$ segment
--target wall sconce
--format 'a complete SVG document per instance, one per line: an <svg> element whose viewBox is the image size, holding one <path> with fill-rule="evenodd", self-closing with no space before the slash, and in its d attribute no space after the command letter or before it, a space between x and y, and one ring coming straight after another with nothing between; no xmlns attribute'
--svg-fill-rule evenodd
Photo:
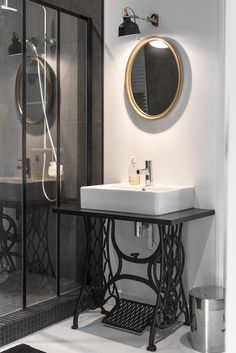
<svg viewBox="0 0 236 353"><path fill-rule="evenodd" d="M140 32L139 26L136 22L137 18L151 23L153 26L157 27L159 24L159 15L154 13L150 17L144 18L138 17L135 13L130 7L126 7L123 11L123 22L119 27L118 32L118 36L123 36L135 34L139 34Z"/></svg>

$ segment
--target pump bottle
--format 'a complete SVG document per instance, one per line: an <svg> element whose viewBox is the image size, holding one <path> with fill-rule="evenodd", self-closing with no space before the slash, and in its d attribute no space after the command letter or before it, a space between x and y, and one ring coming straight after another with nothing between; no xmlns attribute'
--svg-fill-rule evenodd
<svg viewBox="0 0 236 353"><path fill-rule="evenodd" d="M129 172L129 184L132 185L139 185L140 183L140 175L137 174L137 173L136 156L131 156L131 159L128 172Z"/></svg>

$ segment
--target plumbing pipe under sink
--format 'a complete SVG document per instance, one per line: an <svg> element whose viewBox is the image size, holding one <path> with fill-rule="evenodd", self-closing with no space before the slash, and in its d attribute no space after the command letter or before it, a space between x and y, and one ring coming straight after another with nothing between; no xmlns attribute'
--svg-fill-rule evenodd
<svg viewBox="0 0 236 353"><path fill-rule="evenodd" d="M153 249L154 239L154 229L152 224L148 223L138 222L134 222L134 236L138 238L143 236L147 237L147 245L148 249Z"/></svg>

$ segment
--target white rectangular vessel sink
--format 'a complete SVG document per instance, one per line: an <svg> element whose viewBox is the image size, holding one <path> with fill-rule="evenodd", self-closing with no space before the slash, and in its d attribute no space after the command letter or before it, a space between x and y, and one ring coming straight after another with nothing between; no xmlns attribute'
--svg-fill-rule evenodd
<svg viewBox="0 0 236 353"><path fill-rule="evenodd" d="M83 208L113 211L144 214L159 215L177 211L194 207L194 187L190 186L181 186L157 184L153 186L139 186L141 185L134 186L122 183L115 184L107 184L91 186L81 187L80 191L81 193L81 207Z"/></svg>

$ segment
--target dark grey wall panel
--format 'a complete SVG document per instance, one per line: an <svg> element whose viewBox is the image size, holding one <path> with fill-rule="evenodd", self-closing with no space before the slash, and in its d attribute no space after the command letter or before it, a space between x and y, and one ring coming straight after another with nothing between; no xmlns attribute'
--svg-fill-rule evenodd
<svg viewBox="0 0 236 353"><path fill-rule="evenodd" d="M47 2L51 4L92 18L93 23L92 38L93 61L92 68L92 168L92 184L100 184L103 180L103 0L78 1L76 0L48 0ZM65 110L61 117L61 133L62 141L68 153L72 153L71 147L68 147L66 141L69 143L79 141L73 145L78 146L77 157L77 165L78 171L77 186L78 184L77 192L79 195L79 187L86 184L87 177L86 144L86 136L87 132L86 119L86 108L83 104L84 100L83 92L78 89L78 102L80 102L76 108L78 111L78 120L73 120L71 115L65 116ZM82 266L85 260L83 256L83 224L74 224L75 220L69 219L65 217L61 221L61 244L63 250L61 254L61 276L63 277L80 280ZM82 44L85 38L84 33L85 28L83 23L79 23L78 40L82 42L78 47L78 59L79 81L82 86L86 78L82 76L87 65L79 58L85 58L84 51L82 51L87 49ZM66 185L63 196L71 198L76 189L72 179L70 184L66 182L70 177L70 170L73 170L73 165L69 162L70 158L64 158L65 163L70 165L64 175ZM67 28L68 33L63 36L62 45L65 46L65 40L70 34L70 28ZM68 273L68 257L71 258L70 269ZM78 129L76 134L75 122L78 122ZM76 136L72 138L72 130ZM69 102L65 103L64 111ZM76 276L73 272L76 271Z"/></svg>
<svg viewBox="0 0 236 353"><path fill-rule="evenodd" d="M103 14L104 0L98 0L81 1L75 0L47 0L48 3L92 18L93 24L93 71L92 108L92 135L97 137L93 141L92 151L93 149L92 160L92 183L101 183L103 179ZM97 133L97 123L100 122L100 134Z"/></svg>

